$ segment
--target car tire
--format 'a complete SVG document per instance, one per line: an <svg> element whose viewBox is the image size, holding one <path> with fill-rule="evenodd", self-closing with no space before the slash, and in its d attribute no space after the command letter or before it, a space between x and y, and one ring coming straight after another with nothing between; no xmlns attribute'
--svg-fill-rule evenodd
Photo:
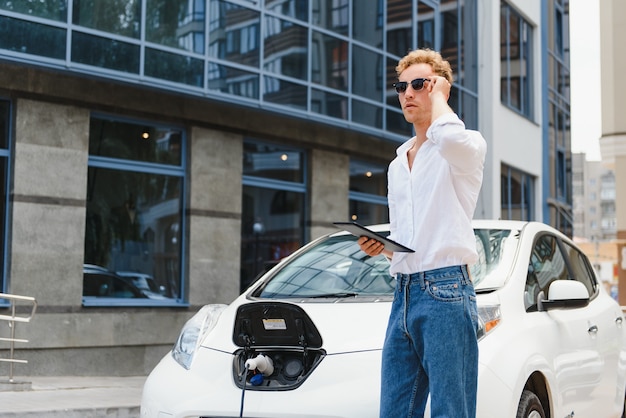
<svg viewBox="0 0 626 418"><path fill-rule="evenodd" d="M538 397L532 392L528 390L524 390L521 397L517 413L516 418L545 418L545 413L542 405Z"/></svg>

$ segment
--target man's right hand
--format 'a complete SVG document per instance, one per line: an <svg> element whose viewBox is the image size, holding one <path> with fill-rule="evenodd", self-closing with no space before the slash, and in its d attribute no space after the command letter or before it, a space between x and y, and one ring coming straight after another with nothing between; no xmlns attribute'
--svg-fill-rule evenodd
<svg viewBox="0 0 626 418"><path fill-rule="evenodd" d="M379 255L383 252L384 248L384 244L379 241L365 236L361 236L357 241L359 245L361 250L370 256L375 256Z"/></svg>

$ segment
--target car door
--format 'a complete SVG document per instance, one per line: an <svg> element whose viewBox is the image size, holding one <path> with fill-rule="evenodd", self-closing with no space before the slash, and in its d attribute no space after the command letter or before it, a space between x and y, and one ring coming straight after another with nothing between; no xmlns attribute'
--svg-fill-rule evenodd
<svg viewBox="0 0 626 418"><path fill-rule="evenodd" d="M567 255L570 279L583 283L592 297L587 310L589 314L589 326L588 333L594 339L603 367L600 382L595 386L594 397L598 399L596 410L596 416L617 417L622 410L624 398L624 378L619 376L625 371L620 366L620 357L624 332L623 327L623 315L619 306L606 292L602 291L588 259L582 252L563 240L563 250Z"/></svg>
<svg viewBox="0 0 626 418"><path fill-rule="evenodd" d="M553 371L556 381L553 389L557 398L554 403L556 417L573 416L591 417L596 416L607 416L598 413L599 396L595 388L602 379L603 366L597 343L597 335L590 331L593 326L597 326L597 317L602 314L600 306L593 301L588 306L575 308L554 309L535 313L552 324L553 336L559 347L545 347L544 354L553 358L546 358L553 366ZM533 246L528 272L525 296L528 311L537 310L537 301L548 297L550 284L558 280L570 280L570 275L567 259L556 236L546 233L537 237Z"/></svg>

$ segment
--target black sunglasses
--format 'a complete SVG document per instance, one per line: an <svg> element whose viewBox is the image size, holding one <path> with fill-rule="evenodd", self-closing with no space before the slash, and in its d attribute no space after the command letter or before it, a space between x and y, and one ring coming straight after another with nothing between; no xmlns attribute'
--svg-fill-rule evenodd
<svg viewBox="0 0 626 418"><path fill-rule="evenodd" d="M423 89L425 81L431 81L427 78L417 78L410 81L411 86L413 90L418 91ZM405 92L408 86L409 82L404 81L400 82L394 83L392 85L395 89L398 94Z"/></svg>

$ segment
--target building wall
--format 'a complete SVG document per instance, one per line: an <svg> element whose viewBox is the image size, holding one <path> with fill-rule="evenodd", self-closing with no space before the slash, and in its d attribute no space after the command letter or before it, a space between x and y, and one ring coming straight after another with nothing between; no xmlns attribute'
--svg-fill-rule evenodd
<svg viewBox="0 0 626 418"><path fill-rule="evenodd" d="M28 364L16 366L16 373L24 375L85 374L145 375L172 346L185 321L205 303L228 303L239 294L242 177L242 145L244 137L264 138L297 145L309 151L310 225L312 238L333 230L332 221L345 219L348 208L348 163L350 155L387 164L395 153L395 144L359 133L229 105L100 80L75 77L53 71L0 62L0 96L9 97L14 104L15 136L12 230L9 286L12 294L36 297L38 311L30 324L18 324L17 337L30 341L17 349L16 358L28 359ZM188 304L179 307L83 307L82 302L82 271L84 252L85 211L89 128L89 116L93 111L179 124L187 128L189 151L188 240L187 268Z"/></svg>
<svg viewBox="0 0 626 418"><path fill-rule="evenodd" d="M618 252L619 300L621 305L626 305L626 133L626 119L623 112L626 107L626 81L623 76L623 69L626 65L626 58L623 53L623 40L626 33L626 3L620 0L608 0L600 2L600 44L602 131L600 146L603 164L615 171L616 205L616 218L618 245Z"/></svg>

